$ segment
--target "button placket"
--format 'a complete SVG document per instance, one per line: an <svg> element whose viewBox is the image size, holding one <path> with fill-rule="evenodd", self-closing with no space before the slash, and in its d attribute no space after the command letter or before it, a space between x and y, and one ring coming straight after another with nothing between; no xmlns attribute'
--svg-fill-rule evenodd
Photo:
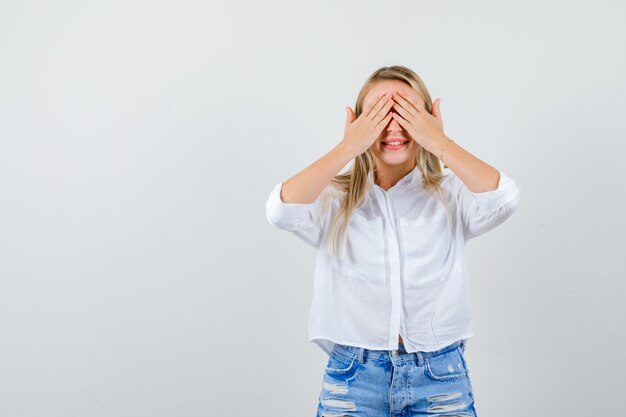
<svg viewBox="0 0 626 417"><path fill-rule="evenodd" d="M391 199L388 193L381 189L377 189L377 199L386 219L386 224L392 227L386 227L386 233L388 241L390 268L390 279L391 309L389 335L389 343L393 345L397 344L402 322L402 309L401 268L400 251L397 226L398 224Z"/></svg>

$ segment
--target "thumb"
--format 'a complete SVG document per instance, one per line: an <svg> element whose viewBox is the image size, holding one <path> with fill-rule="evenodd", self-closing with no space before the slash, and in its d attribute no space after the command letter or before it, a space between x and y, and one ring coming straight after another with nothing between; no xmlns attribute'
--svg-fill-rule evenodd
<svg viewBox="0 0 626 417"><path fill-rule="evenodd" d="M346 120L345 125L346 127L355 120L354 113L350 107L348 106L345 108L346 112Z"/></svg>
<svg viewBox="0 0 626 417"><path fill-rule="evenodd" d="M433 108L432 115L438 119L442 121L442 117L440 109L440 105L441 99L439 98L438 97L433 106Z"/></svg>

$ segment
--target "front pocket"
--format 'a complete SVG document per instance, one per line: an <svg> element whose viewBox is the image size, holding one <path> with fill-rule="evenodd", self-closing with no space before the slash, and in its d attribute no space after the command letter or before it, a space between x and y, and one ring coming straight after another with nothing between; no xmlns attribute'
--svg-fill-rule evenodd
<svg viewBox="0 0 626 417"><path fill-rule="evenodd" d="M386 284L386 250L383 219L379 217L368 219L357 214L353 213L348 226L347 246L348 256L348 263L342 268L342 272L351 277L362 279L369 282L382 285Z"/></svg>
<svg viewBox="0 0 626 417"><path fill-rule="evenodd" d="M468 373L467 368L458 347L450 351L433 356L425 357L426 373L428 377L434 380L447 380L465 378Z"/></svg>
<svg viewBox="0 0 626 417"><path fill-rule="evenodd" d="M442 212L433 217L415 219L399 218L404 249L404 285L408 288L421 288L434 285L446 279L454 267L454 260L451 234L448 228L446 214Z"/></svg>
<svg viewBox="0 0 626 417"><path fill-rule="evenodd" d="M357 365L356 361L357 357L355 354L348 357L334 351L332 351L325 369L326 374L334 379L345 380L350 380L354 378Z"/></svg>

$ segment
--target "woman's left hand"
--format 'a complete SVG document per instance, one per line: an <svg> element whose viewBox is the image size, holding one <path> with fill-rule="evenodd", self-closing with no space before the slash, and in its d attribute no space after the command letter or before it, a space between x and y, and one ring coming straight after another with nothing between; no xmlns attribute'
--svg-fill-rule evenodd
<svg viewBox="0 0 626 417"><path fill-rule="evenodd" d="M443 122L439 106L441 101L438 97L433 104L432 116L425 108L420 108L416 101L404 92L399 91L394 93L392 98L396 102L391 108L396 112L392 116L408 133L418 144L429 152L433 152L438 149L446 138L443 128Z"/></svg>

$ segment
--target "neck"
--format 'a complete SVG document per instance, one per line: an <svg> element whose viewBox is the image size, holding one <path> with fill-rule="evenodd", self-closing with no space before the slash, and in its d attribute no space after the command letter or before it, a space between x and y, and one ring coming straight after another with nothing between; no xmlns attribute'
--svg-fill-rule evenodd
<svg viewBox="0 0 626 417"><path fill-rule="evenodd" d="M406 165L399 165L389 166L377 165L376 179L375 183L379 186L385 190L387 190L395 185L399 180L403 178L412 170L416 167L415 161L412 161L412 164Z"/></svg>

